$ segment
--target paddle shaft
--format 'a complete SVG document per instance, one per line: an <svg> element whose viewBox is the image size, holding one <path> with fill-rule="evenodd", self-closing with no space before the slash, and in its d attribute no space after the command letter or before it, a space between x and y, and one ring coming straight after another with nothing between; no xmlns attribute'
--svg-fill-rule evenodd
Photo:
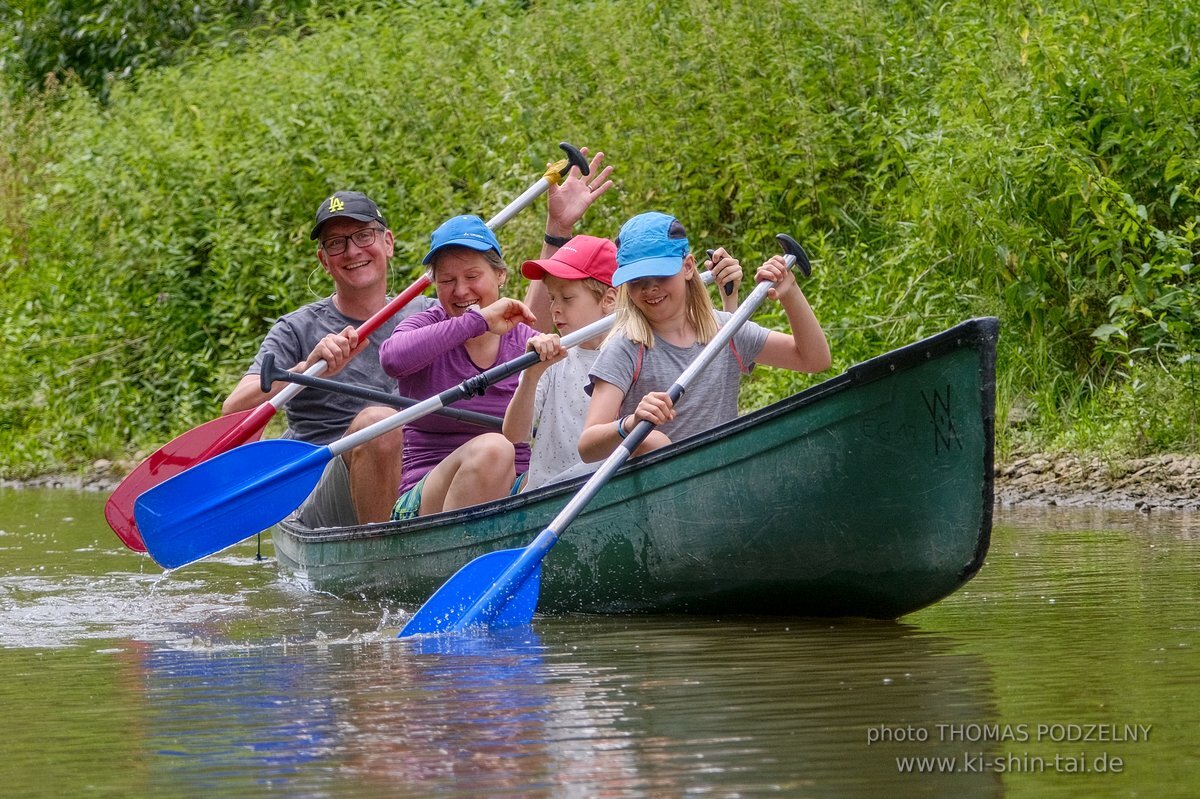
<svg viewBox="0 0 1200 799"><path fill-rule="evenodd" d="M266 391L273 382L286 382L335 393L340 393L370 402L400 409L408 408L417 403L414 399L356 385L319 378L306 373L302 374L279 368L275 363L274 353L267 353L263 359L261 377ZM435 412L441 415L496 430L502 429L503 420L495 416L468 410L453 408L444 408Z"/></svg>
<svg viewBox="0 0 1200 799"><path fill-rule="evenodd" d="M551 522L497 578L458 620L446 626L448 630L459 630L482 621L517 592L520 586L539 566L541 561L570 524L636 450L656 425L645 419L640 421L616 449ZM758 284L746 300L667 391L673 403L678 401L697 374L709 365L763 301L774 286L773 282L765 281ZM789 269L796 263L796 256L789 254L784 257Z"/></svg>

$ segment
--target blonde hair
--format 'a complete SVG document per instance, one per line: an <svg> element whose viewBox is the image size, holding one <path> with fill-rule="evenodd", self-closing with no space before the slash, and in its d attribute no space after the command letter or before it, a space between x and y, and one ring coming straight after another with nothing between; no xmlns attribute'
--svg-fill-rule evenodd
<svg viewBox="0 0 1200 799"><path fill-rule="evenodd" d="M611 289L611 286L595 278L589 277L585 277L580 280L581 284L594 296L597 301L601 301L604 297L607 291Z"/></svg>
<svg viewBox="0 0 1200 799"><path fill-rule="evenodd" d="M718 328L710 295L694 265L691 279L687 280L686 309L687 322L695 332L699 343L706 344L716 335ZM609 337L622 336L649 349L653 347L654 333L649 321L629 296L628 283L619 286L613 326Z"/></svg>
<svg viewBox="0 0 1200 799"><path fill-rule="evenodd" d="M593 296L594 300L598 303L603 303L605 297L608 292L613 290L612 286L598 279L592 277L566 278L555 276L547 272L541 280L553 279L566 284L579 284Z"/></svg>

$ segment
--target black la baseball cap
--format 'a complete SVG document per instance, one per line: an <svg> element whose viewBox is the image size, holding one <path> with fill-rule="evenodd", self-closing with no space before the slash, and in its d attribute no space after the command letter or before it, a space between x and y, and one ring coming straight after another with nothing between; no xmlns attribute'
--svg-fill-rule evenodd
<svg viewBox="0 0 1200 799"><path fill-rule="evenodd" d="M355 191L339 191L322 201L315 214L315 223L310 235L311 239L316 240L321 226L331 218L345 217L364 222L377 222L386 228L386 223L376 204L363 193Z"/></svg>

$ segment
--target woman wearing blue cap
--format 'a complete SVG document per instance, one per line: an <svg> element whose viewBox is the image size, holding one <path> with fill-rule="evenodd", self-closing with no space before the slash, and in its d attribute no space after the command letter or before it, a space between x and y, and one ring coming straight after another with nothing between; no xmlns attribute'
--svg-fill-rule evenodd
<svg viewBox="0 0 1200 799"><path fill-rule="evenodd" d="M428 265L440 305L406 319L380 348L380 362L387 374L397 379L400 395L418 398L432 397L491 367L523 355L528 341L537 334L534 314L520 301L499 296L509 273L495 235L478 216L457 216L442 224L431 236L431 247L422 262ZM432 414L406 424L403 448L403 476L392 518L400 519L468 506L507 495L513 490L516 476L527 471L529 445L514 445L498 432L480 433L477 426ZM456 402L456 407L502 417L518 383L517 374L490 386L485 393Z"/></svg>
<svg viewBox="0 0 1200 799"><path fill-rule="evenodd" d="M433 232L429 251L424 258L441 305L406 319L380 347L380 362L385 372L397 380L399 394L421 400L456 386L487 369L523 355L530 339L537 335L535 314L528 305L499 295L509 275L499 243L491 229L477 216L467 215L450 218ZM394 504L392 518L401 519L464 507L495 499L516 491L528 467L529 445L513 444L500 433L481 433L477 426L432 414L405 424L399 498ZM605 155L598 151L591 159L588 177L573 168L569 179L548 191L546 236L542 254L545 258L561 246L589 206L612 186L610 165L599 169ZM456 407L502 417L519 383L516 374L489 386L483 394L458 401ZM545 359L561 351L555 338L553 346L534 344ZM544 292L531 291L527 298L535 308L547 304Z"/></svg>
<svg viewBox="0 0 1200 799"><path fill-rule="evenodd" d="M613 285L619 289L614 327L591 369L592 394L578 452L586 463L605 459L643 418L657 425L637 451L641 454L737 418L739 379L757 363L804 372L819 372L829 367L832 357L823 331L782 255L771 258L757 270L756 281L776 281L768 296L782 305L791 327L791 334L771 331L752 322L743 323L728 346L691 385L681 401L687 412L678 416L667 391L731 315L716 311L697 271L684 228L673 216L652 211L631 218L620 230Z"/></svg>

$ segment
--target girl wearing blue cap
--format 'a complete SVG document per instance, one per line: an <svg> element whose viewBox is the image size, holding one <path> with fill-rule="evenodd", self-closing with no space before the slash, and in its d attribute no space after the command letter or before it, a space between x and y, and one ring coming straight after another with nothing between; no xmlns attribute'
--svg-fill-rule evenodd
<svg viewBox="0 0 1200 799"><path fill-rule="evenodd" d="M679 415L666 392L731 314L716 311L700 278L682 224L667 214L651 212L632 217L620 230L614 286L619 288L614 326L591 370L592 396L579 443L579 453L585 462L599 461L611 454L641 419L657 425L638 450L640 454L709 429L736 418L740 374L749 372L756 363L810 373L821 372L831 366L830 350L822 329L782 255L767 260L757 271L755 280L776 282L768 297L782 304L792 331L790 335L745 322L727 347L692 384L679 403L686 412Z"/></svg>

